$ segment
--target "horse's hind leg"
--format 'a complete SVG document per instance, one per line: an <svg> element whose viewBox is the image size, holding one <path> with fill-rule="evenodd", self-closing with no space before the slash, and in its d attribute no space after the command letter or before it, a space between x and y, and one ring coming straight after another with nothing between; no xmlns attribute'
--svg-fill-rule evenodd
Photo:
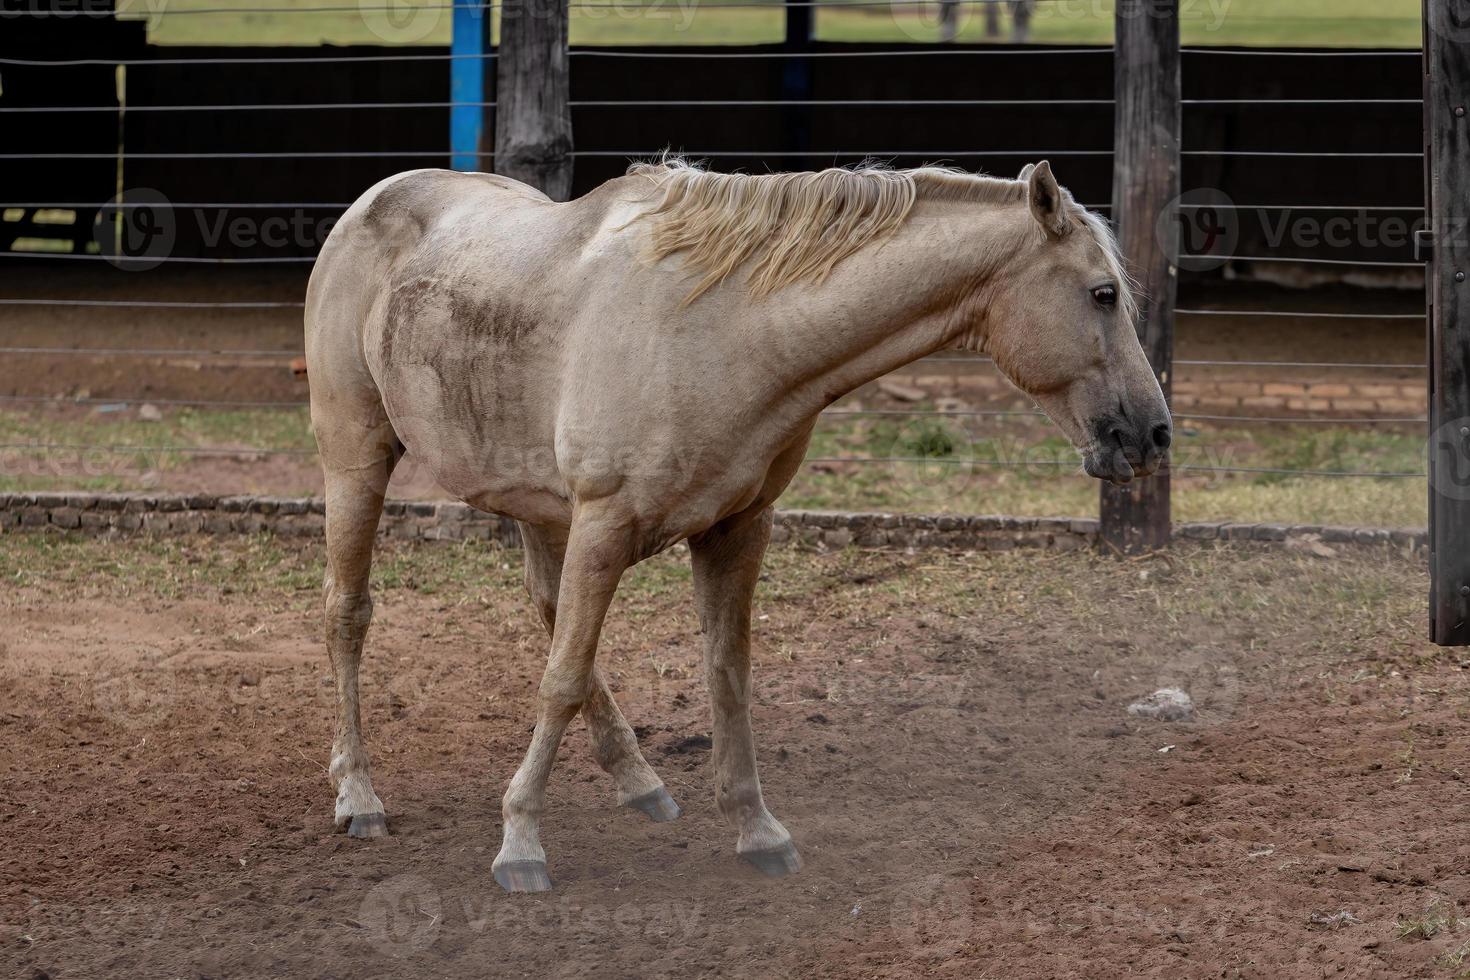
<svg viewBox="0 0 1470 980"><path fill-rule="evenodd" d="M361 738L358 679L362 651L373 608L368 586L373 545L388 481L398 448L385 423L371 430L353 421L342 427L316 426L325 475L327 567L325 583L326 641L335 676L338 705L338 717L329 772L337 791L334 820L339 827L345 824L352 837L378 837L388 834L384 807L371 786L369 759Z"/></svg>
<svg viewBox="0 0 1470 980"><path fill-rule="evenodd" d="M591 692L580 710L588 725L596 760L602 769L614 777L618 804L638 809L655 821L671 820L679 816L680 809L640 752L635 735L620 711L601 673L594 666ZM525 578L526 588L549 634L553 636L566 541L565 534L551 528L542 528L520 523L525 552Z"/></svg>
<svg viewBox="0 0 1470 980"><path fill-rule="evenodd" d="M772 513L768 508L757 515L715 527L690 540L696 601L704 637L707 679L714 722L713 754L716 771L716 805L738 831L737 853L768 875L779 876L800 869L800 858L788 832L765 807L757 770L750 718L750 626L751 604L772 522Z"/></svg>
<svg viewBox="0 0 1470 980"><path fill-rule="evenodd" d="M596 648L604 618L622 574L633 561L631 535L626 527L578 513L568 536L549 659L540 685L538 718L529 750L507 789L503 802L503 845L492 866L497 883L509 891L543 891L550 887L544 851L539 842L539 824L544 808L546 783L567 725L592 695Z"/></svg>

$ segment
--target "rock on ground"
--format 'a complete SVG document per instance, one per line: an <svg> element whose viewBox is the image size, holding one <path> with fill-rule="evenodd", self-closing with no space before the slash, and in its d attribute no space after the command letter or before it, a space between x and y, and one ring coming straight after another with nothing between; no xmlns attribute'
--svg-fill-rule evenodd
<svg viewBox="0 0 1470 980"><path fill-rule="evenodd" d="M1194 715L1194 704L1189 694L1181 689L1171 687L1157 690L1146 697L1129 705L1126 711L1132 716L1162 721L1179 721L1191 719Z"/></svg>

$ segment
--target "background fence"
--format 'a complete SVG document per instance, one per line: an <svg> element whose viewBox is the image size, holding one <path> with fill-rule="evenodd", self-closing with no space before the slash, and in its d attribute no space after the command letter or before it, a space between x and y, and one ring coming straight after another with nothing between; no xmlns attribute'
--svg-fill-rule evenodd
<svg viewBox="0 0 1470 980"><path fill-rule="evenodd" d="M0 122L10 136L1 155L0 314L7 365L3 396L16 435L0 444L12 483L25 487L76 477L95 485L184 467L192 455L239 463L237 478L265 457L310 457L300 411L305 386L284 370L299 344L299 295L313 255L337 213L379 177L411 167L449 165L454 120L480 112L485 134L472 154L489 170L495 121L494 51L465 55L437 45L342 47L151 45L144 22L96 16L8 18L0 43ZM1194 48L1183 50L1180 344L1172 381L1182 433L1174 468L1177 503L1199 499L1227 512L1189 516L1421 523L1424 402L1422 269L1411 243L1423 220L1422 72L1419 51ZM1113 176L1113 52L1109 47L808 41L811 18L823 4L720 4L690 8L692 18L721 18L749 8L795 34L762 46L573 47L569 82L577 194L622 171L628 160L673 147L726 169L808 169L876 157L904 166L939 161L1005 175L1046 156L1082 202L1107 212ZM831 409L794 493L797 503L898 508L1075 511L1096 505L1071 452L979 357L941 354ZM167 12L196 23L231 16L232 5L205 1ZM477 99L452 87L453 65L482 65ZM168 416L153 429L127 426L144 401ZM274 16L307 20L330 5L295 5ZM454 15L488 16L493 5L460 3ZM241 410L293 420L236 419ZM109 457L148 458L119 468Z"/></svg>

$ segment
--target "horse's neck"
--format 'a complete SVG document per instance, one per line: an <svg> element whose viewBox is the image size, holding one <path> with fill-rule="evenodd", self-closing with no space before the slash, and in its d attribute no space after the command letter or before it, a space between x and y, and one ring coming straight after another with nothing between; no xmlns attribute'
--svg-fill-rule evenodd
<svg viewBox="0 0 1470 980"><path fill-rule="evenodd" d="M983 322L985 286L1019 250L1017 236L1030 228L1011 211L979 204L956 204L951 207L921 207L892 240L852 257L801 305L802 352L790 362L793 373L812 380L804 386L823 405L898 368L945 348L963 345L976 348L983 340L974 329Z"/></svg>

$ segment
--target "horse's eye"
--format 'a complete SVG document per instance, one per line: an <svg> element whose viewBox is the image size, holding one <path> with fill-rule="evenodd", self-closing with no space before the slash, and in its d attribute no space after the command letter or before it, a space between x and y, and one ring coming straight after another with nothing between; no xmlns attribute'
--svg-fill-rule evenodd
<svg viewBox="0 0 1470 980"><path fill-rule="evenodd" d="M1117 295L1116 288L1111 285L1106 285L1095 288L1091 291L1093 297L1100 306L1107 308L1111 308L1115 306L1117 301Z"/></svg>

